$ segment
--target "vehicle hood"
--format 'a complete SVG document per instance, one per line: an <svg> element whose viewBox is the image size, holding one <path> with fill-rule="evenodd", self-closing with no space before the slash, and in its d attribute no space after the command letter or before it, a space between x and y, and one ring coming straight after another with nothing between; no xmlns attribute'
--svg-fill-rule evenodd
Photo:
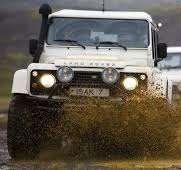
<svg viewBox="0 0 181 170"><path fill-rule="evenodd" d="M181 83L181 69L172 69L168 70L162 70L163 74L165 74L167 76L168 80L172 80L170 81L177 83L177 82Z"/></svg>
<svg viewBox="0 0 181 170"><path fill-rule="evenodd" d="M115 49L111 49L105 48L107 49L101 49L97 50L92 48L84 50L79 48L74 48L70 50L69 50L61 48L52 49L54 48L49 48L49 49L43 52L40 62L51 64L55 64L57 66L61 66L82 67L108 67L123 68L127 66L135 66L146 67L148 64L148 51L147 49L141 50L130 50L126 51L122 49L117 48Z"/></svg>

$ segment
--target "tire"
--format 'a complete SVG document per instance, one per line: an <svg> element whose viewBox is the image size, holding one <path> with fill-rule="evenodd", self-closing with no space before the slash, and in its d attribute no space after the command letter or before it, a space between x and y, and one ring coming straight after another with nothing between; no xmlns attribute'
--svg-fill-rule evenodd
<svg viewBox="0 0 181 170"><path fill-rule="evenodd" d="M46 131L49 123L53 124L55 122L51 122L56 120L58 115L57 112L49 114L46 109L43 110L43 114L41 111L38 107L39 104L36 102L27 98L27 97L28 96L19 94L13 96L11 101L10 103L8 117L7 138L8 147L9 155L10 155L12 159L33 159L37 158L40 151L41 144L46 141Z"/></svg>

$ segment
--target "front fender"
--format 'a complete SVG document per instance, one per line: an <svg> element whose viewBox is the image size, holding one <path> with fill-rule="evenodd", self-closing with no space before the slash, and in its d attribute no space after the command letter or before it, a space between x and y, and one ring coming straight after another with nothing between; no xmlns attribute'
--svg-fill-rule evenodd
<svg viewBox="0 0 181 170"><path fill-rule="evenodd" d="M172 83L174 83L168 79L167 76L158 70L154 69L156 70L152 70L152 72L150 72L149 77L149 90L150 94L157 97L161 97L167 99L171 104L172 100L172 85L173 87Z"/></svg>
<svg viewBox="0 0 181 170"><path fill-rule="evenodd" d="M27 82L28 78L27 77L27 69L21 69L23 70L19 70L15 72L13 80L12 90L12 94L18 93L21 94L28 94L27 86Z"/></svg>

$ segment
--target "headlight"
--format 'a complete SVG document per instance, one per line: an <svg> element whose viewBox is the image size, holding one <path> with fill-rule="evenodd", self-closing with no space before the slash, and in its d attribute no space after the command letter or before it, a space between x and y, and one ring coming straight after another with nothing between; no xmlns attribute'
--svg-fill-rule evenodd
<svg viewBox="0 0 181 170"><path fill-rule="evenodd" d="M45 88L49 88L53 87L53 86L56 82L56 80L54 76L50 74L46 74L42 75L42 77L40 79L40 81L41 85L45 87Z"/></svg>
<svg viewBox="0 0 181 170"><path fill-rule="evenodd" d="M126 77L123 82L123 85L125 89L131 91L136 89L138 85L138 80L134 77Z"/></svg>
<svg viewBox="0 0 181 170"><path fill-rule="evenodd" d="M68 82L72 81L73 77L74 77L74 73L72 69L69 67L63 66L65 67L61 67L57 72L57 75L60 82L64 83L68 83Z"/></svg>
<svg viewBox="0 0 181 170"><path fill-rule="evenodd" d="M119 74L117 70L113 68L108 68L104 69L104 70L102 74L102 78L105 83L109 84L113 84L117 82L119 77Z"/></svg>

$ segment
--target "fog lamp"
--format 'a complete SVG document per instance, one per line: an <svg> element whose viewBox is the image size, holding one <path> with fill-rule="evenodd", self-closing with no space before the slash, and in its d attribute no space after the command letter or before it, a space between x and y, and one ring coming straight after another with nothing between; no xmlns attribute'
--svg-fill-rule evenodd
<svg viewBox="0 0 181 170"><path fill-rule="evenodd" d="M54 76L50 74L46 74L42 75L42 77L40 78L40 82L42 86L46 88L50 88L53 87L56 82L56 80Z"/></svg>
<svg viewBox="0 0 181 170"><path fill-rule="evenodd" d="M109 84L113 84L117 82L119 78L119 74L117 70L113 68L108 68L104 69L104 70L102 74L102 78L105 83Z"/></svg>
<svg viewBox="0 0 181 170"><path fill-rule="evenodd" d="M74 73L72 69L70 67L64 66L65 67L61 67L57 72L57 76L60 82L65 83L70 83L68 82L72 81L73 77L74 77Z"/></svg>
<svg viewBox="0 0 181 170"><path fill-rule="evenodd" d="M131 76L127 77L123 80L123 85L126 90L130 91L135 90L138 86L138 80L134 77L129 77Z"/></svg>

